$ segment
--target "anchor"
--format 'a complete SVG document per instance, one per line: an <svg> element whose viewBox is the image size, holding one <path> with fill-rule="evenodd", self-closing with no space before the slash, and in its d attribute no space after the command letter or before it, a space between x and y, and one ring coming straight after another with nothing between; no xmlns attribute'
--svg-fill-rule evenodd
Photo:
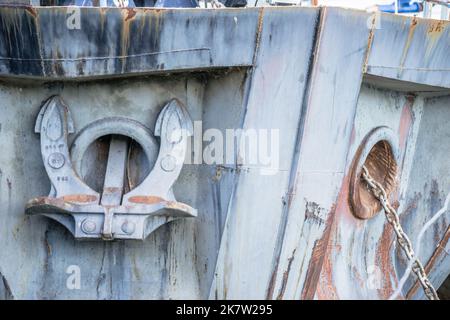
<svg viewBox="0 0 450 320"><path fill-rule="evenodd" d="M46 101L40 111L36 121L35 132L40 134L41 153L45 169L51 183L49 196L34 198L27 203L25 211L30 215L44 215L59 222L69 230L76 239L101 239L105 240L124 239L144 239L161 225L177 219L197 216L197 210L176 200L172 188L179 176L182 168L187 148L187 138L193 134L192 121L184 105L176 99L169 101L163 108L157 118L154 134L145 126L139 122L128 118L116 117L105 118L95 121L87 126L78 133L69 149L68 136L75 132L74 123L69 108L59 96L53 96ZM102 194L92 189L79 176L83 156L89 145L97 139L107 135L113 135L111 139ZM138 186L124 194L124 185L127 157L128 137L139 143L148 159L154 157L158 147L155 136L160 140L159 151L154 167Z"/></svg>

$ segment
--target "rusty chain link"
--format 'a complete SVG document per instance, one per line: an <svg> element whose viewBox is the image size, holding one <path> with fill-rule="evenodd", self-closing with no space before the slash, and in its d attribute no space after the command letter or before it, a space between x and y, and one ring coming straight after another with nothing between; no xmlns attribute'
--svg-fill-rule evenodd
<svg viewBox="0 0 450 320"><path fill-rule="evenodd" d="M425 294L429 300L440 300L435 289L428 278L426 273L422 264L416 256L410 240L402 228L397 211L392 206L389 202L387 194L382 185L371 177L367 168L363 166L362 178L368 185L372 193L379 201L385 213L386 218L388 222L393 228L396 234L398 243L409 260L414 261L413 264L412 270L416 275L423 289Z"/></svg>

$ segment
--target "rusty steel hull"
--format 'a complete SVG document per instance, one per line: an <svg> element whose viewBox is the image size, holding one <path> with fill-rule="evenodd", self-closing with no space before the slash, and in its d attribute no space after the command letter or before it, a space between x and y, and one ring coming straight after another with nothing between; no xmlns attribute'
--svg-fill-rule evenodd
<svg viewBox="0 0 450 320"><path fill-rule="evenodd" d="M81 30L66 29L67 7L15 7L0 7L0 226L0 297L11 299L359 299L387 299L396 287L407 263L395 242L395 235L380 209L361 191L356 171L378 141L388 141L392 154L379 149L372 166L390 174L389 190L407 234L414 240L424 223L441 207L450 188L450 22L387 15L373 16L365 12L334 8L258 8L210 10L196 9L163 10L153 9L81 8ZM41 160L39 136L34 133L34 122L44 101L58 94L70 108L76 131L103 117L125 117L154 126L159 111L167 101L177 98L185 105L193 121L202 121L203 131L213 127L224 133L226 129L278 129L280 138L279 166L274 174L262 175L258 167L242 165L185 164L173 190L178 200L197 209L197 217L164 224L143 241L76 241L66 228L45 217L25 216L25 204L31 199L47 196L50 184ZM438 288L450 274L450 217L448 212L426 233L420 256L433 284ZM73 291L66 286L67 267L75 265L80 267L81 287ZM399 298L420 299L425 297L412 276ZM93 169L81 177L95 186L97 177Z"/></svg>

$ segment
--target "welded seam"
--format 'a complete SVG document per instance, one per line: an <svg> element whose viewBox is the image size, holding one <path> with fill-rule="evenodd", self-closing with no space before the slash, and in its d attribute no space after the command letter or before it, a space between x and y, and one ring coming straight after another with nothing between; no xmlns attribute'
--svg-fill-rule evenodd
<svg viewBox="0 0 450 320"><path fill-rule="evenodd" d="M6 57L0 57L0 60L13 61L31 61L40 62L38 61L47 62L74 62L98 60L123 59L148 56L164 54L178 53L183 52L206 51L210 52L211 49L206 47L199 48L191 48L174 50L155 52L143 53L139 54L123 55L113 56L91 57L69 58L28 58Z"/></svg>
<svg viewBox="0 0 450 320"><path fill-rule="evenodd" d="M369 65L368 65L368 68L390 69L400 70L404 70L430 72L443 72L450 71L450 69L446 68L437 68L439 69L433 68L428 68L412 67L392 66Z"/></svg>

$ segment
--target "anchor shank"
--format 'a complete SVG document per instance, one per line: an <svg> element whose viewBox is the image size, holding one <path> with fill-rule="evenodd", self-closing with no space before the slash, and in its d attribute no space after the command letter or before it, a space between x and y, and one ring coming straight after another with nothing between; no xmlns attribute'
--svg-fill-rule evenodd
<svg viewBox="0 0 450 320"><path fill-rule="evenodd" d="M120 206L122 197L125 175L127 157L128 147L128 140L126 137L118 136L112 136L110 144L107 166L104 183L103 192L101 200L101 206Z"/></svg>

